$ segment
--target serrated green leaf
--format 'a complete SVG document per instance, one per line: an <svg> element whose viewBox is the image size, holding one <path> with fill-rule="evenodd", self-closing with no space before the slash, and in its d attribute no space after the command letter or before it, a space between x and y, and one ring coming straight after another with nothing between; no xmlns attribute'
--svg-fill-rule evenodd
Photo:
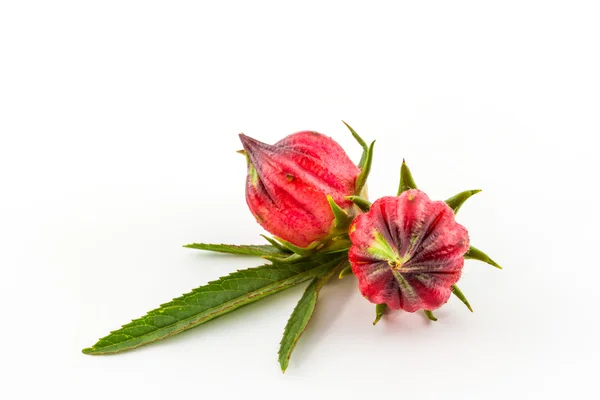
<svg viewBox="0 0 600 400"><path fill-rule="evenodd" d="M169 302L150 312L145 316L135 320L112 332L91 347L83 350L84 353L97 355L112 354L136 348L181 332L199 325L244 306L305 281L325 275L339 263L339 257L334 258L330 256L327 262L304 260L294 263L275 263L236 272L200 287Z"/></svg>
<svg viewBox="0 0 600 400"><path fill-rule="evenodd" d="M478 189L476 190L469 190L461 192L450 198L444 202L454 211L454 214L457 214L460 208L464 203L468 199L473 195L482 191Z"/></svg>
<svg viewBox="0 0 600 400"><path fill-rule="evenodd" d="M360 173L356 179L355 187L355 191L356 195L360 195L363 189L367 182L368 177L370 173L371 166L373 157L373 153L375 141L373 141L369 147Z"/></svg>
<svg viewBox="0 0 600 400"><path fill-rule="evenodd" d="M401 166L400 175L400 181L398 190L397 195L399 195L405 191L411 189L417 189L417 186L412 176L411 172L406 163L404 159Z"/></svg>
<svg viewBox="0 0 600 400"><path fill-rule="evenodd" d="M362 169L363 165L364 166L369 149L366 143L351 126L344 121L342 121L350 131L353 136L355 139L363 149L363 152L360 160L358 166L358 168Z"/></svg>
<svg viewBox="0 0 600 400"><path fill-rule="evenodd" d="M368 212L370 209L371 203L367 200L359 196L346 196L346 199L350 200L364 212Z"/></svg>
<svg viewBox="0 0 600 400"><path fill-rule="evenodd" d="M432 311L428 310L424 310L424 314L432 321L437 321L437 319L434 315Z"/></svg>
<svg viewBox="0 0 600 400"><path fill-rule="evenodd" d="M305 330L313 314L316 304L319 292L326 282L344 266L347 260L345 256L338 259L335 267L322 277L313 279L306 289L303 295L297 304L290 317L285 327L278 354L278 359L283 373L287 369L291 355L300 337Z"/></svg>
<svg viewBox="0 0 600 400"><path fill-rule="evenodd" d="M240 255L265 256L277 256L286 257L290 255L284 252L272 245L239 245L217 244L194 243L185 245L182 247L223 253Z"/></svg>
<svg viewBox="0 0 600 400"><path fill-rule="evenodd" d="M463 302L468 309L472 312L473 312L473 310L470 304L463 293L462 292L456 285L452 285L452 292L457 298Z"/></svg>
<svg viewBox="0 0 600 400"><path fill-rule="evenodd" d="M387 304L377 304L375 308L376 310L376 317L372 324L375 325L378 323L383 316L387 310L388 308Z"/></svg>
<svg viewBox="0 0 600 400"><path fill-rule="evenodd" d="M499 265L486 254L480 250L472 246L470 246L467 252L464 256L465 259L473 259L481 261L489 264L499 269L503 268Z"/></svg>

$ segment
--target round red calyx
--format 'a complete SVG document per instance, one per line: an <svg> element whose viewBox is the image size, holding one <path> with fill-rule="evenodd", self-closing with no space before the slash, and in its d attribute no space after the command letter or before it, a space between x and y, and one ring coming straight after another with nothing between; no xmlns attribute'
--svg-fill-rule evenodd
<svg viewBox="0 0 600 400"><path fill-rule="evenodd" d="M356 179L360 172L337 142L322 134L311 131L303 131L289 135L272 146L244 135L239 135L248 158L248 176L246 186L246 200L251 211L263 228L278 237L298 247L306 247L329 236L334 217L327 195L331 196L336 203L344 210L350 210L353 203L345 198L354 194Z"/></svg>
<svg viewBox="0 0 600 400"><path fill-rule="evenodd" d="M353 272L358 279L360 291L368 300L376 304L386 304L392 309L401 309L411 312L421 309L434 310L446 303L451 295L451 288L460 278L464 262L464 255L469 248L469 239L467 230L456 222L452 209L442 201L432 201L422 190L410 189L395 197L383 197L372 204L369 212L359 215L350 226L350 238L352 242L349 257Z"/></svg>

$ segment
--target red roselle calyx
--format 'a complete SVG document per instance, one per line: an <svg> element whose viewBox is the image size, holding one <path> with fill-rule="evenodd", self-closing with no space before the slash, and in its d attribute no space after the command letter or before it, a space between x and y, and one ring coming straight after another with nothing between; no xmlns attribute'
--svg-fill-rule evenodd
<svg viewBox="0 0 600 400"><path fill-rule="evenodd" d="M333 208L328 195L340 209L351 217L354 211L353 203L346 198L362 188L357 188L357 180L362 170L354 164L338 143L323 134L311 131L302 131L288 136L273 145L266 144L240 133L240 137L248 160L248 173L246 187L246 201L252 213L263 228L277 237L300 248L305 248L331 237L335 219Z"/></svg>
<svg viewBox="0 0 600 400"><path fill-rule="evenodd" d="M392 309L401 309L411 312L421 309L434 310L444 305L452 294L453 286L460 278L464 262L464 257L469 249L469 237L466 229L455 221L453 210L443 201L433 201L423 192L417 189L403 191L398 197L384 197L374 202L368 212L355 218L349 230L352 243L349 253L349 258L353 273L357 277L362 295L375 304L385 304Z"/></svg>

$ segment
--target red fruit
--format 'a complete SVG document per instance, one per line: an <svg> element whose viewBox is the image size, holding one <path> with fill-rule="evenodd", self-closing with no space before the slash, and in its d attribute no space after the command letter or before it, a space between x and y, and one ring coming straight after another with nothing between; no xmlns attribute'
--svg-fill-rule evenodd
<svg viewBox="0 0 600 400"><path fill-rule="evenodd" d="M311 243L325 239L331 232L334 215L327 199L328 194L344 210L349 211L353 204L344 197L355 194L355 181L360 172L359 168L355 166L341 147L332 139L319 133L310 131L303 131L289 135L272 146L241 134L240 138L248 158L248 174L246 188L246 200L251 211L262 227L274 235L298 247L308 247Z"/></svg>
<svg viewBox="0 0 600 400"><path fill-rule="evenodd" d="M376 304L386 304L392 309L401 309L411 312L421 309L428 310L437 309L447 302L452 292L450 287L460 279L464 261L464 256L469 248L469 239L467 230L455 221L453 210L442 201L431 201L425 193L416 189L404 191L399 197L384 197L374 202L369 211L356 217L350 228L350 238L353 243L348 255L353 272L358 279L360 291L368 300Z"/></svg>

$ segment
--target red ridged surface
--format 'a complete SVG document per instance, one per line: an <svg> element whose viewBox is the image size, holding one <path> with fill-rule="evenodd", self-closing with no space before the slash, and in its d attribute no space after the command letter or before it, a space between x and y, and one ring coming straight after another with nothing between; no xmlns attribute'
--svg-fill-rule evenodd
<svg viewBox="0 0 600 400"><path fill-rule="evenodd" d="M469 239L467 230L455 221L453 211L443 202L430 200L426 194L416 189L406 191L397 197L383 197L372 204L370 211L357 217L350 228L350 238L353 244L349 253L352 270L358 279L360 292L370 301L377 304L386 304L392 309L401 309L411 312L421 309L430 310L437 309L447 302L451 294L451 286L459 280L464 262L464 255L469 247ZM391 249L392 253L381 254L381 247Z"/></svg>
<svg viewBox="0 0 600 400"><path fill-rule="evenodd" d="M344 198L354 193L355 181L360 171L352 162L342 148L332 139L319 133L310 131L302 131L288 136L274 145L269 145L244 135L239 135L250 161L246 189L247 204L261 226L272 234L300 247L306 247L313 242L324 238L329 234L334 217L326 196L331 195L338 205L348 210L353 204ZM252 179L252 167L256 170L257 180Z"/></svg>

